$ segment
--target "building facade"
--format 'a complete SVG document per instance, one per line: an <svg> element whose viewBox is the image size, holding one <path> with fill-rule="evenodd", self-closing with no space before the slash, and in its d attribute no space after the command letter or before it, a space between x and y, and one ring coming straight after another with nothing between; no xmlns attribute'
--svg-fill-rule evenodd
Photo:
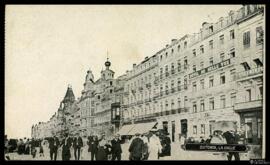
<svg viewBox="0 0 270 165"><path fill-rule="evenodd" d="M47 124L41 123L32 127L32 137L38 137L59 134L65 130L72 134L79 133L84 136L104 132L109 136L117 132L123 135L133 134L137 131L149 131L153 126L168 132L173 142L179 141L182 136L193 137L207 137L213 133L215 123L219 121L233 121L244 135L246 142L252 144L261 144L263 128L262 122L263 108L263 82L265 17L263 6L259 5L244 5L240 10L230 12L225 17L221 17L216 23L204 22L199 32L191 35L186 35L179 39L172 39L170 43L152 56L145 58L139 65L133 64L133 68L118 78L114 78L114 72L110 69L111 63L107 60L105 64L106 69L101 71L101 77L95 81L91 69L87 71L83 90L80 97L76 100L70 86L64 99L61 103L58 111ZM48 130L42 133L41 129Z"/></svg>

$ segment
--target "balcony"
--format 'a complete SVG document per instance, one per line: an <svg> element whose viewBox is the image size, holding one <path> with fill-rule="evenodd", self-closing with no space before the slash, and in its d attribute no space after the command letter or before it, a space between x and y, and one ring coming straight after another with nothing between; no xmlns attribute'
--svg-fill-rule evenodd
<svg viewBox="0 0 270 165"><path fill-rule="evenodd" d="M241 112L248 111L256 109L262 109L262 105L263 101L262 103L263 100L261 99L259 100L255 100L246 102L236 103L234 107L234 111L237 112Z"/></svg>
<svg viewBox="0 0 270 165"><path fill-rule="evenodd" d="M146 85L146 89L147 87L148 89L151 88L151 83L147 83Z"/></svg>
<svg viewBox="0 0 270 165"><path fill-rule="evenodd" d="M139 87L139 91L143 91L143 87Z"/></svg>
<svg viewBox="0 0 270 165"><path fill-rule="evenodd" d="M237 73L236 78L237 80L249 77L256 75L259 75L263 73L263 67L257 67L259 68L252 69L250 70Z"/></svg>
<svg viewBox="0 0 270 165"><path fill-rule="evenodd" d="M175 70L173 68L171 71L171 74L175 74Z"/></svg>

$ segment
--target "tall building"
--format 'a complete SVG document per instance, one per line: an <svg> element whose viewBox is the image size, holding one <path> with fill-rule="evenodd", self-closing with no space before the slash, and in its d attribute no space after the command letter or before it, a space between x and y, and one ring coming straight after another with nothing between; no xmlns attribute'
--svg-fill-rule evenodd
<svg viewBox="0 0 270 165"><path fill-rule="evenodd" d="M114 73L110 68L111 64L108 59L105 63L105 70L101 70L101 77L95 81L91 69L87 71L80 99L75 100L71 87L68 88L66 95L61 103L58 111L47 124L39 124L32 127L32 137L49 136L48 132L52 134L67 131L73 134L78 132L82 135L99 134L103 131L109 136L117 132L123 135L133 135L137 132L146 132L155 127L168 132L173 142L180 140L180 136L195 137L207 137L212 134L218 121L233 122L243 134L247 144L261 144L263 128L263 80L265 19L263 5L245 5L237 11L231 11L224 17L219 18L217 22L203 22L199 32L191 35L185 35L179 39L172 39L170 43L153 55L146 58L137 65L133 63L133 68L118 78L114 78ZM45 134L39 129L48 130Z"/></svg>

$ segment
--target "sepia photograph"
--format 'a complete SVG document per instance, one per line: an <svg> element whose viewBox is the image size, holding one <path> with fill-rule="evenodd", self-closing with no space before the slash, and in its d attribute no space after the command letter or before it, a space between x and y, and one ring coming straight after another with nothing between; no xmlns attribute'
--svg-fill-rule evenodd
<svg viewBox="0 0 270 165"><path fill-rule="evenodd" d="M187 161L197 160L242 161L264 160L266 155L265 118L265 8L265 4L242 4L226 5L221 5L5 5L5 92L4 129L5 141L4 160L9 161L136 161L168 161L172 160Z"/></svg>

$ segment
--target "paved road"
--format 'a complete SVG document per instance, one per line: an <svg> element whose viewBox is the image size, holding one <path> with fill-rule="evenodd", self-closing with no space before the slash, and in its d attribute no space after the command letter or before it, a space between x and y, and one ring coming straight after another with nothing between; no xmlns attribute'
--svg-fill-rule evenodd
<svg viewBox="0 0 270 165"><path fill-rule="evenodd" d="M218 153L199 151L186 151L180 148L180 144L176 142L177 143L172 143L171 150L172 155L170 156L160 158L160 160L227 160L226 153ZM37 154L36 158L32 158L32 156L30 155L19 155L16 153L9 153L11 160L50 160L49 152L49 148L44 147L44 157L40 157L39 154ZM122 145L122 149L123 151L122 156L122 160L128 160L129 153L128 150L129 145L128 143ZM87 147L83 147L82 155L81 160L90 160L90 154L87 150ZM241 160L249 160L247 156L247 153L240 153ZM59 149L58 152L57 160L61 160L61 149ZM72 154L71 160L75 160L74 159L73 149L71 147L71 156ZM37 148L37 153L40 153L39 152L39 148Z"/></svg>

